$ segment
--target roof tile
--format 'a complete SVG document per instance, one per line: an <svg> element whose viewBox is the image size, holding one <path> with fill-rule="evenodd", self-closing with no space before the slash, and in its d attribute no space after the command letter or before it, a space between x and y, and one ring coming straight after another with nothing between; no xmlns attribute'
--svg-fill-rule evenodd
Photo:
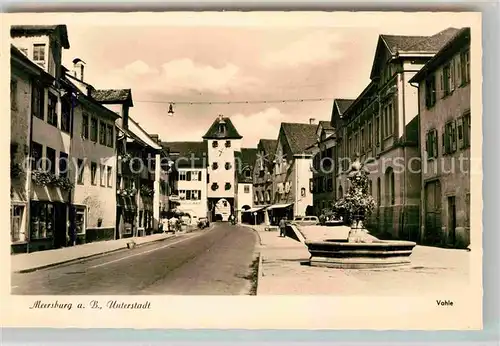
<svg viewBox="0 0 500 346"><path fill-rule="evenodd" d="M309 152L308 148L314 144L317 140L316 132L317 128L316 124L287 123L286 123L281 124L282 129L290 147L292 154L298 154L305 153Z"/></svg>
<svg viewBox="0 0 500 346"><path fill-rule="evenodd" d="M120 103L125 102L131 99L131 89L105 89L95 90L95 89L91 91L91 96L97 101L103 103L111 103L115 102Z"/></svg>

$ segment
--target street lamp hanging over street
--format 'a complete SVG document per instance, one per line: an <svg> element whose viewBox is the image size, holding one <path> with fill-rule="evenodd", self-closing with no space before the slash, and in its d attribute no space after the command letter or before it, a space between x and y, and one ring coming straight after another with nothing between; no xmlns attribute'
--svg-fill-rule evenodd
<svg viewBox="0 0 500 346"><path fill-rule="evenodd" d="M173 105L171 102L169 105L168 116L173 116L174 114Z"/></svg>

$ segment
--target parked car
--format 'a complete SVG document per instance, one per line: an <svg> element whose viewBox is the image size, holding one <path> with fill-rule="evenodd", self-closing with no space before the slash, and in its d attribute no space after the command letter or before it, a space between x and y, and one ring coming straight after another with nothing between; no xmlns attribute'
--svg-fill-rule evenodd
<svg viewBox="0 0 500 346"><path fill-rule="evenodd" d="M304 226L315 225L319 224L319 220L318 217L314 216L296 216L292 222L292 224L295 224L299 226Z"/></svg>
<svg viewBox="0 0 500 346"><path fill-rule="evenodd" d="M198 220L198 228L203 229L209 227L209 221L207 217L200 217Z"/></svg>

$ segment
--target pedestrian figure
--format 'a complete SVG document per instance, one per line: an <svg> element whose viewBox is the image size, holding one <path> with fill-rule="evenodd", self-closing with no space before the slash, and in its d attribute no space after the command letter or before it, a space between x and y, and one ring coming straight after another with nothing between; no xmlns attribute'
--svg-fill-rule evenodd
<svg viewBox="0 0 500 346"><path fill-rule="evenodd" d="M280 237L286 237L286 218L284 217L280 220L279 224L280 232Z"/></svg>

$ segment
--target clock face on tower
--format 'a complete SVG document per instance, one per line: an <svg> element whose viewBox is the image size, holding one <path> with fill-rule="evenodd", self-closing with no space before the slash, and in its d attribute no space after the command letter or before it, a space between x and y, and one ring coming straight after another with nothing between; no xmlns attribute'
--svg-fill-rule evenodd
<svg viewBox="0 0 500 346"><path fill-rule="evenodd" d="M224 151L224 148L222 148L218 151L219 153L219 158L221 156Z"/></svg>

